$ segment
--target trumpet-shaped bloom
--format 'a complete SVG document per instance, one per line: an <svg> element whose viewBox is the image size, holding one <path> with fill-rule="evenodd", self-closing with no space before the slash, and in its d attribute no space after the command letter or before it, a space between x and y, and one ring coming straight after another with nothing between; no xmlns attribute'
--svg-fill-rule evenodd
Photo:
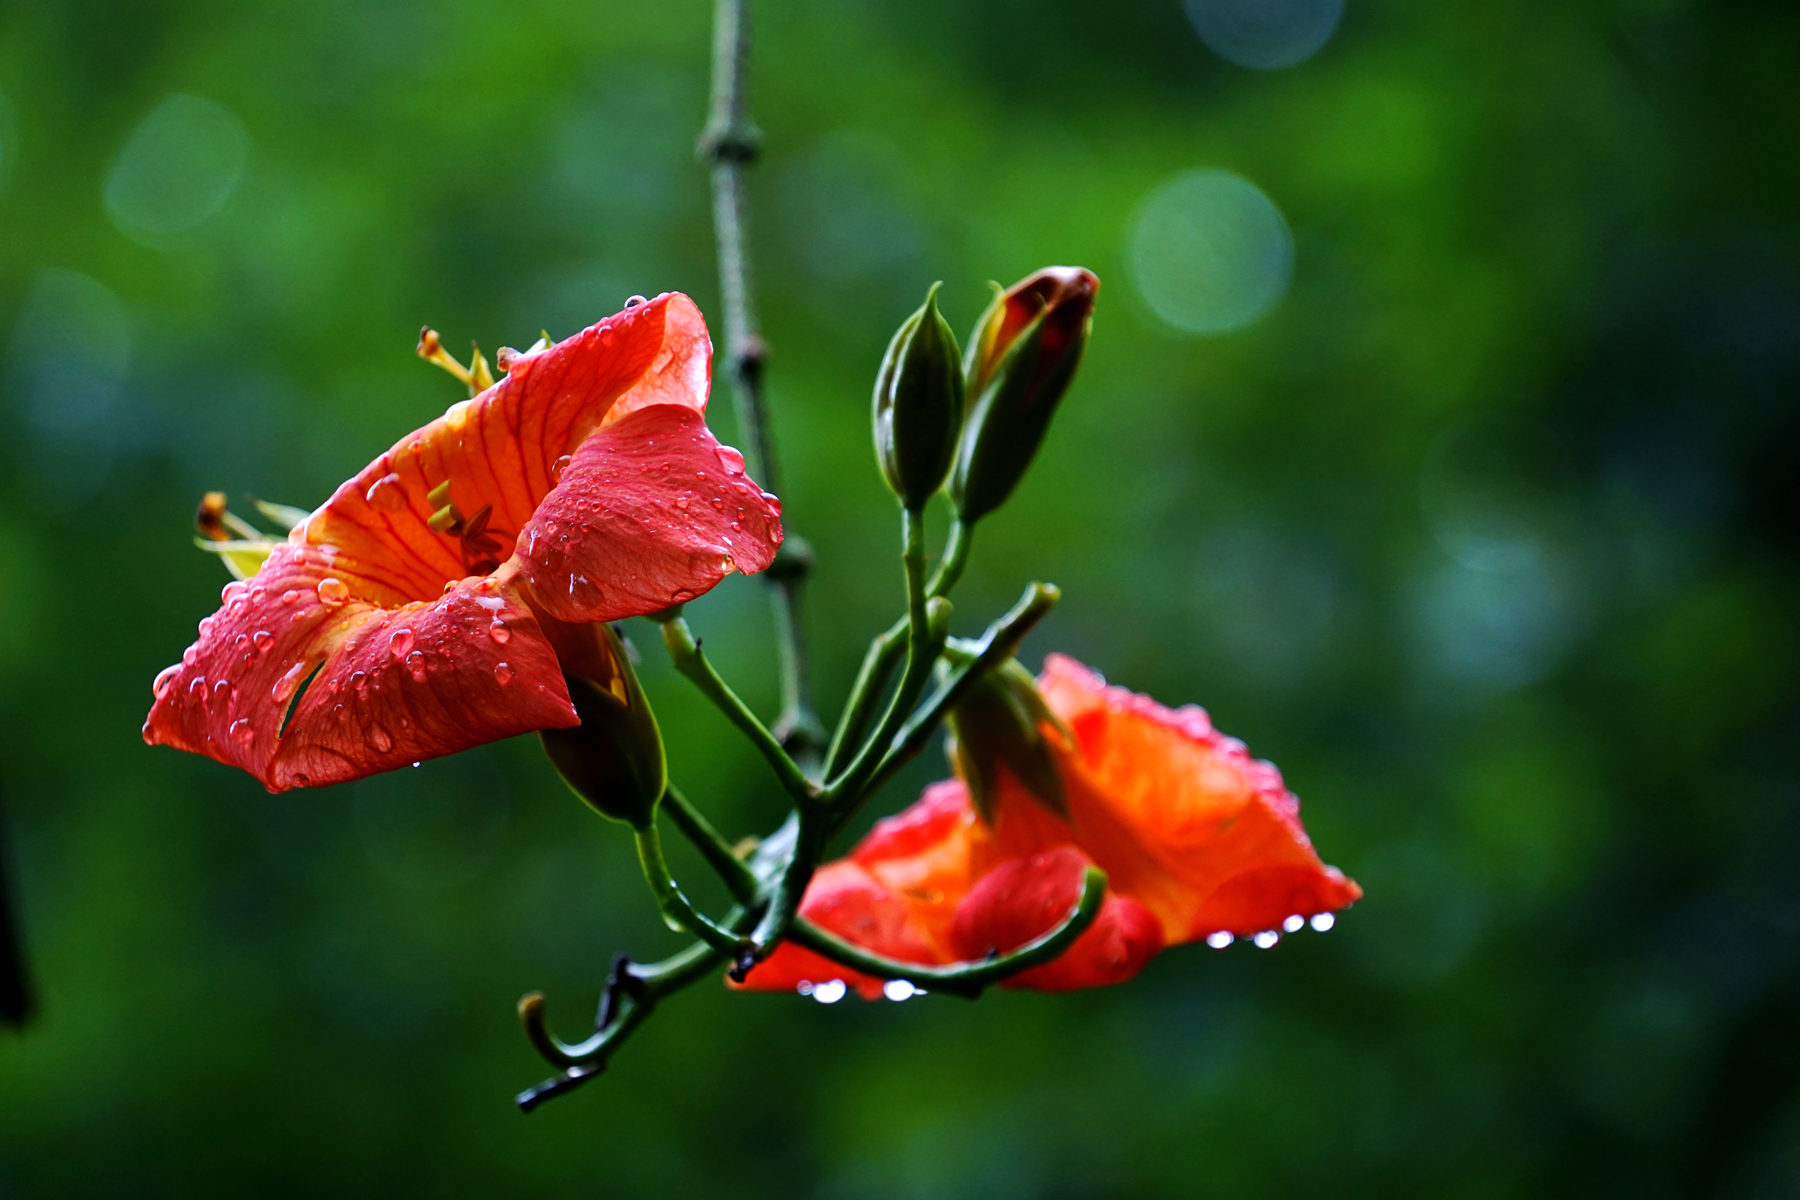
<svg viewBox="0 0 1800 1200"><path fill-rule="evenodd" d="M991 824L978 816L961 781L934 783L910 809L879 823L848 857L821 868L802 901L801 915L867 951L904 962L938 966L1009 951L1055 928L1075 907L1085 869L1095 864L1108 873L1109 889L1094 923L1056 960L1011 978L1010 985L1053 991L1123 982L1163 948L1219 934L1251 935L1346 906L1362 895L1356 884L1318 858L1298 818L1298 803L1272 764L1251 759L1242 743L1218 733L1197 706L1173 710L1106 682L1070 658L1052 654L1038 683L1050 712L1068 728L1070 742L1045 725L1063 790L1063 812L1052 811L1004 767L999 773ZM774 991L840 978L874 999L882 983L790 943L753 970L744 986Z"/></svg>
<svg viewBox="0 0 1800 1200"><path fill-rule="evenodd" d="M344 484L272 551L255 576L229 585L180 662L158 675L144 740L205 754L251 772L272 791L344 781L523 732L579 723L562 675L598 658L592 624L652 612L694 598L734 570L753 573L768 567L781 541L780 503L745 477L742 456L716 442L704 422L712 349L701 313L687 296L671 293L633 306L554 346L505 360L506 377L400 441Z"/></svg>

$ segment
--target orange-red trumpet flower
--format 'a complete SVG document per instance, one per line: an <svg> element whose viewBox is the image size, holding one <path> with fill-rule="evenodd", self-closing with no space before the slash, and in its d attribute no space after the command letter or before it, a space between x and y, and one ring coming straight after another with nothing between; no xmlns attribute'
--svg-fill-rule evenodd
<svg viewBox="0 0 1800 1200"><path fill-rule="evenodd" d="M272 791L345 781L518 733L578 724L563 675L605 660L585 626L660 610L697 596L734 570L753 574L769 566L781 541L780 503L745 477L742 456L716 442L704 422L712 349L701 313L687 296L671 293L638 303L558 344L502 360L506 377L400 441L347 482L275 547L254 577L230 584L180 662L158 675L144 740L205 754L251 772Z"/></svg>
<svg viewBox="0 0 1800 1200"><path fill-rule="evenodd" d="M1218 733L1197 706L1174 711L1105 681L1072 659L1052 654L1038 683L1047 707L1069 734L1043 726L1062 785L1062 812L1054 811L1003 766L999 769L991 823L977 814L962 781L933 784L913 807L877 825L848 857L821 868L803 899L800 914L867 951L908 964L945 965L1009 951L1051 930L1073 911L1086 867L1097 865L1109 875L1108 892L1094 923L1057 959L1013 977L1008 984L1053 991L1123 982L1163 948L1198 939L1259 934L1342 908L1361 896L1360 887L1318 858L1298 818L1298 803L1272 764L1251 759L1242 743ZM811 951L788 943L748 974L747 987L780 991L840 978L870 999L882 995L882 981L838 965Z"/></svg>

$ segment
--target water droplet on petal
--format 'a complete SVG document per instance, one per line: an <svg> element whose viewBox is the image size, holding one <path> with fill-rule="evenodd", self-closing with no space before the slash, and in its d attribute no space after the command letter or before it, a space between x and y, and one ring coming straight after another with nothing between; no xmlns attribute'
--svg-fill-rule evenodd
<svg viewBox="0 0 1800 1200"><path fill-rule="evenodd" d="M841 978L815 984L812 994L813 999L822 1004L833 1004L843 999L847 992L847 986Z"/></svg>
<svg viewBox="0 0 1800 1200"><path fill-rule="evenodd" d="M508 684L513 677L513 668L505 660L496 664L493 671L496 681L502 686Z"/></svg>
<svg viewBox="0 0 1800 1200"><path fill-rule="evenodd" d="M693 599L696 594L690 589L682 588L673 592L670 597L671 602L677 604L685 603Z"/></svg>
<svg viewBox="0 0 1800 1200"><path fill-rule="evenodd" d="M368 685L368 677L366 672L360 669L352 672L350 682L354 690L359 694L365 693Z"/></svg>
<svg viewBox="0 0 1800 1200"><path fill-rule="evenodd" d="M204 704L207 694L207 682L204 675L198 675L189 683L188 692L191 699Z"/></svg>
<svg viewBox="0 0 1800 1200"><path fill-rule="evenodd" d="M741 452L730 446L720 446L718 452L718 456L731 475L736 476L743 475L745 468L745 459Z"/></svg>
<svg viewBox="0 0 1800 1200"><path fill-rule="evenodd" d="M231 724L229 731L230 735L238 744L247 746L254 740L255 730L249 718L239 718Z"/></svg>
<svg viewBox="0 0 1800 1200"><path fill-rule="evenodd" d="M1292 914L1283 921L1282 930L1287 933L1296 933L1305 926L1305 918L1298 914Z"/></svg>
<svg viewBox="0 0 1800 1200"><path fill-rule="evenodd" d="M709 501L710 505L717 511L723 511L725 506L722 497L712 497Z"/></svg>
<svg viewBox="0 0 1800 1200"><path fill-rule="evenodd" d="M556 459L550 468L550 477L553 484L559 482L572 462L572 456L565 454Z"/></svg>
<svg viewBox="0 0 1800 1200"><path fill-rule="evenodd" d="M152 687L154 699L159 701L165 697L172 685L174 677L179 673L182 668L179 664L164 668L154 679Z"/></svg>
<svg viewBox="0 0 1800 1200"><path fill-rule="evenodd" d="M1254 945L1260 949L1267 949L1276 945L1280 937L1279 933L1274 930L1265 930L1255 934L1252 939Z"/></svg>
<svg viewBox="0 0 1800 1200"><path fill-rule="evenodd" d="M406 659L415 642L415 635L412 629L407 627L403 627L394 631L389 638L388 649L391 656L397 661Z"/></svg>
<svg viewBox="0 0 1800 1200"><path fill-rule="evenodd" d="M223 704L229 704L233 691L233 687L229 680L219 679L212 684L212 697L214 701Z"/></svg>
<svg viewBox="0 0 1800 1200"><path fill-rule="evenodd" d="M884 997L888 1000L898 1002L907 1000L918 994L918 989L908 980L893 979L885 982L882 989Z"/></svg>
<svg viewBox="0 0 1800 1200"><path fill-rule="evenodd" d="M281 597L281 603L287 606L291 606L297 603L301 598L301 593L296 589L289 589L284 591Z"/></svg>
<svg viewBox="0 0 1800 1200"><path fill-rule="evenodd" d="M269 651L274 641L274 635L266 630L257 630L250 636L257 652L265 653Z"/></svg>
<svg viewBox="0 0 1800 1200"><path fill-rule="evenodd" d="M307 672L309 664L304 660L293 664L276 682L271 689L271 700L278 704L286 703L294 694L301 680Z"/></svg>
<svg viewBox="0 0 1800 1200"><path fill-rule="evenodd" d="M400 476L390 472L373 483L365 494L365 498L372 506L385 511L397 511L404 506L405 498Z"/></svg>
<svg viewBox="0 0 1800 1200"><path fill-rule="evenodd" d="M426 656L422 651L414 650L405 657L405 663L414 681L423 683L426 677Z"/></svg>
<svg viewBox="0 0 1800 1200"><path fill-rule="evenodd" d="M1335 926L1335 917L1333 913L1327 912L1321 912L1313 916L1310 921L1311 927L1318 932L1327 932Z"/></svg>
<svg viewBox="0 0 1800 1200"><path fill-rule="evenodd" d="M1216 950L1222 950L1232 945L1235 939L1231 933L1224 931L1217 931L1208 935L1205 940L1208 946Z"/></svg>
<svg viewBox="0 0 1800 1200"><path fill-rule="evenodd" d="M500 618L495 618L488 628L488 633L491 639L497 644L504 645L510 640L511 632L507 625Z"/></svg>
<svg viewBox="0 0 1800 1200"><path fill-rule="evenodd" d="M647 303L646 297L635 294L628 297L624 303L624 308L631 309Z"/></svg>
<svg viewBox="0 0 1800 1200"><path fill-rule="evenodd" d="M184 651L182 662L186 667L191 667L196 664L199 654L197 644L188 646Z"/></svg>
<svg viewBox="0 0 1800 1200"><path fill-rule="evenodd" d="M319 581L317 585L317 592L320 602L333 607L343 604L348 598L348 588L342 581L334 577L328 577Z"/></svg>
<svg viewBox="0 0 1800 1200"><path fill-rule="evenodd" d="M688 507L689 501L685 495L677 497L674 502L677 509L684 510Z"/></svg>
<svg viewBox="0 0 1800 1200"><path fill-rule="evenodd" d="M378 753L385 753L391 750L393 746L393 740L390 734L380 726L375 726L370 730L369 737L370 743Z"/></svg>

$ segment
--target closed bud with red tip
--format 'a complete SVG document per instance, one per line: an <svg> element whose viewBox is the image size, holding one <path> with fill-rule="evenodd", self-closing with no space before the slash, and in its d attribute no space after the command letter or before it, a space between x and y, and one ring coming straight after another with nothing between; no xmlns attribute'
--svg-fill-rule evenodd
<svg viewBox="0 0 1800 1200"><path fill-rule="evenodd" d="M972 522L999 507L1016 487L1041 443L1057 405L1072 380L1089 335L1093 305L1100 281L1090 272L1080 267L1049 267L1039 271L997 295L974 329L964 360L965 384L970 406L949 488L963 522Z"/></svg>

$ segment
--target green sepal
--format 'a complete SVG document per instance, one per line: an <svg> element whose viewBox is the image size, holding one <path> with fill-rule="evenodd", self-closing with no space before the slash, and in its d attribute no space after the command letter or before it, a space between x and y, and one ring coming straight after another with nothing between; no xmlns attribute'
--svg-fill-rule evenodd
<svg viewBox="0 0 1800 1200"><path fill-rule="evenodd" d="M1057 815L1067 816L1066 791L1043 727L1050 725L1061 739L1068 741L1068 729L1049 711L1031 675L1012 659L974 684L946 718L947 750L955 773L963 780L977 814L990 825L994 819L1002 771L1009 771L1033 797Z"/></svg>
<svg viewBox="0 0 1800 1200"><path fill-rule="evenodd" d="M196 536L193 541L198 548L218 557L235 580L243 580L255 575L261 568L268 556L279 543L264 539L215 540Z"/></svg>
<svg viewBox="0 0 1800 1200"><path fill-rule="evenodd" d="M617 635L608 626L599 627L608 652L608 677L600 679L565 673L565 681L581 724L572 728L542 730L539 735L548 757L571 790L600 814L642 830L651 824L668 782L666 754L654 714Z"/></svg>

